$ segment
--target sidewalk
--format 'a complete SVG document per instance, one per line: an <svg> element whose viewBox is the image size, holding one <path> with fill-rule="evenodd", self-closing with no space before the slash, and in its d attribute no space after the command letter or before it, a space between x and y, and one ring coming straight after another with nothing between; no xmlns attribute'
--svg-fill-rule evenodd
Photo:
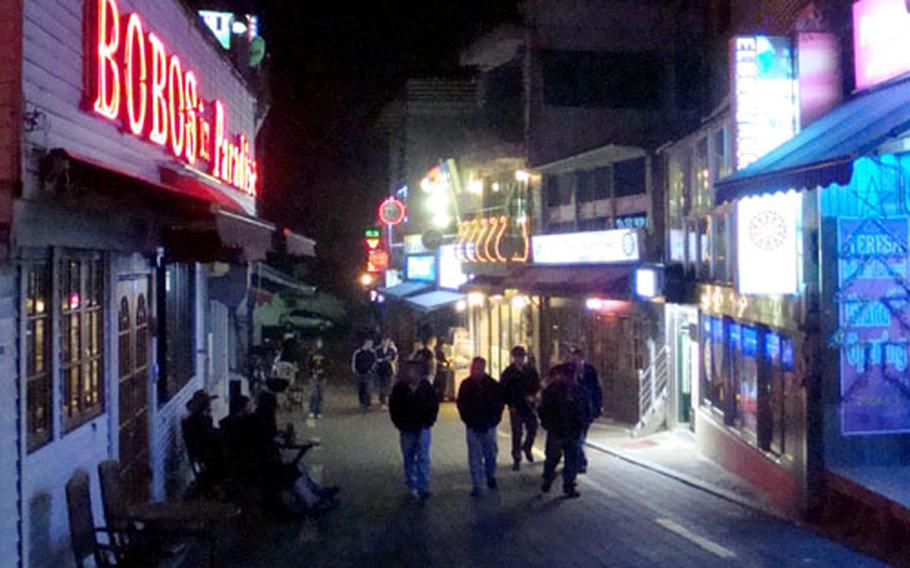
<svg viewBox="0 0 910 568"><path fill-rule="evenodd" d="M780 518L789 518L771 505L759 489L700 454L696 448L694 434L689 430L662 431L645 437L632 437L629 426L606 420L600 420L594 423L588 433L587 445L597 450L671 478L719 497Z"/></svg>

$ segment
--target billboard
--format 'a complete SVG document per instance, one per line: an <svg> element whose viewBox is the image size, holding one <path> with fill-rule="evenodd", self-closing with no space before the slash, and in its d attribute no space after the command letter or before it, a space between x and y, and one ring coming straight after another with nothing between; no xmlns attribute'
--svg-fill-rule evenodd
<svg viewBox="0 0 910 568"><path fill-rule="evenodd" d="M798 233L802 211L800 194L792 192L743 199L737 202L737 253L738 270L737 287L740 294L774 294L785 295L797 293L799 281L800 241Z"/></svg>
<svg viewBox="0 0 910 568"><path fill-rule="evenodd" d="M910 380L908 376L908 340L910 336L910 324L905 314L909 298L904 282L910 272L908 218L901 217L886 219L838 219L838 257L841 414L841 431L845 435L882 434L910 432Z"/></svg>
<svg viewBox="0 0 910 568"><path fill-rule="evenodd" d="M468 276L464 273L462 264L457 255L457 246L454 244L439 246L439 279L438 284L440 288L456 290L468 281Z"/></svg>
<svg viewBox="0 0 910 568"><path fill-rule="evenodd" d="M737 36L732 39L732 95L734 114L734 152L736 169L742 169L795 135L798 128L797 88L793 65L793 55L789 38L762 36Z"/></svg>
<svg viewBox="0 0 910 568"><path fill-rule="evenodd" d="M865 89L910 71L910 14L905 0L861 0L853 5L855 78L857 90Z"/></svg>
<svg viewBox="0 0 910 568"><path fill-rule="evenodd" d="M536 235L532 237L532 246L533 262L537 264L598 264L640 261L639 232L634 229L616 229L614 230L585 232L562 234Z"/></svg>

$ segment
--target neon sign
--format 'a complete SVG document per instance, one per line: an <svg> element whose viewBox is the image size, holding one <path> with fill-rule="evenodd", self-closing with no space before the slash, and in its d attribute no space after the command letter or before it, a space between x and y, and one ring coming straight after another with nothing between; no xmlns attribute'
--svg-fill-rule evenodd
<svg viewBox="0 0 910 568"><path fill-rule="evenodd" d="M251 153L250 142L243 134L231 136L228 130L228 110L220 100L206 101L200 96L198 79L191 69L185 69L179 56L170 52L163 41L155 32L146 29L138 13L121 14L117 0L98 0L88 3L87 21L92 22L86 51L91 59L85 64L87 101L90 111L108 120L120 122L125 132L162 147L189 166L196 166L198 161L206 162L211 176L232 187L251 195L256 193L258 177L257 163Z"/></svg>
<svg viewBox="0 0 910 568"><path fill-rule="evenodd" d="M737 203L737 226L738 290L740 294L796 294L799 290L799 273L800 253L799 228L802 212L801 196L796 191L766 196L743 199Z"/></svg>
<svg viewBox="0 0 910 568"><path fill-rule="evenodd" d="M853 5L855 71L856 89L864 89L910 71L910 13L904 0L861 0Z"/></svg>
<svg viewBox="0 0 910 568"><path fill-rule="evenodd" d="M563 234L536 235L532 237L533 263L538 264L598 264L622 262L632 262L640 260L639 233L634 229L615 229L613 230L584 232Z"/></svg>
<svg viewBox="0 0 910 568"><path fill-rule="evenodd" d="M796 82L794 76L791 49L787 38L759 36L740 36L732 39L733 86L736 168L742 169L795 135L797 128Z"/></svg>
<svg viewBox="0 0 910 568"><path fill-rule="evenodd" d="M474 219L460 223L455 252L457 260L464 263L488 263L527 262L530 249L528 231L526 218L520 218L514 222L507 216L494 216L494 217Z"/></svg>
<svg viewBox="0 0 910 568"><path fill-rule="evenodd" d="M378 212L378 216L382 222L387 225L394 226L399 224L404 221L407 209L404 203L394 197L389 197L380 204Z"/></svg>

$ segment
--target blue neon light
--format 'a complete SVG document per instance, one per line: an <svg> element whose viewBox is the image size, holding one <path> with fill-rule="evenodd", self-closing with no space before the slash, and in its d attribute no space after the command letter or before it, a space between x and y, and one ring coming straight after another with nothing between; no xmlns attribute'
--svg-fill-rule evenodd
<svg viewBox="0 0 910 568"><path fill-rule="evenodd" d="M731 345L735 348L739 348L741 344L741 325L733 323L729 327L729 333L730 341Z"/></svg>
<svg viewBox="0 0 910 568"><path fill-rule="evenodd" d="M791 372L794 368L794 358L793 343L791 339L785 338L781 338L781 362L784 369Z"/></svg>
<svg viewBox="0 0 910 568"><path fill-rule="evenodd" d="M773 333L768 333L765 337L765 356L767 360L772 361L780 356L780 336Z"/></svg>
<svg viewBox="0 0 910 568"><path fill-rule="evenodd" d="M712 336L712 340L716 343L722 343L724 339L723 326L723 320L716 318L712 318L711 323Z"/></svg>
<svg viewBox="0 0 910 568"><path fill-rule="evenodd" d="M747 327L745 325L742 329L742 346L743 354L750 357L756 356L758 349L758 338L757 329L753 327Z"/></svg>

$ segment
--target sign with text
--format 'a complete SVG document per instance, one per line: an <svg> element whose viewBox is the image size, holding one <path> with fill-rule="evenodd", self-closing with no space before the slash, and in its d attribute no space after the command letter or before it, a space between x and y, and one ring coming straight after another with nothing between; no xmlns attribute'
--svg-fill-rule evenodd
<svg viewBox="0 0 910 568"><path fill-rule="evenodd" d="M731 41L732 79L734 119L734 152L736 169L744 168L795 135L798 127L798 109L792 50L789 39L784 37L754 36L736 36Z"/></svg>
<svg viewBox="0 0 910 568"><path fill-rule="evenodd" d="M538 235L532 237L532 248L533 262L537 264L597 264L640 261L639 232L634 229L615 229L617 230L598 231L562 234Z"/></svg>
<svg viewBox="0 0 910 568"><path fill-rule="evenodd" d="M844 435L878 434L910 432L910 379L908 375L908 342L910 338L910 324L907 317L908 293L904 283L910 272L908 218L903 217L887 219L838 219L838 261L840 345L841 428Z"/></svg>
<svg viewBox="0 0 910 568"><path fill-rule="evenodd" d="M858 90L870 87L910 71L910 13L906 0L861 0L853 5L855 79Z"/></svg>
<svg viewBox="0 0 910 568"><path fill-rule="evenodd" d="M738 291L742 294L794 294L798 293L800 257L798 231L801 214L801 194L794 192L747 198L739 201L736 208L737 224Z"/></svg>
<svg viewBox="0 0 910 568"><path fill-rule="evenodd" d="M206 174L242 192L252 195L257 191L258 171L250 140L245 134L231 135L229 128L229 109L220 99L205 100L205 85L200 84L194 71L171 47L182 32L172 33L172 37L159 36L156 29L151 31L138 13L121 13L119 0L86 0L86 13L86 108L98 116L120 124L124 132L162 148L190 167L201 167L200 163L206 163Z"/></svg>

